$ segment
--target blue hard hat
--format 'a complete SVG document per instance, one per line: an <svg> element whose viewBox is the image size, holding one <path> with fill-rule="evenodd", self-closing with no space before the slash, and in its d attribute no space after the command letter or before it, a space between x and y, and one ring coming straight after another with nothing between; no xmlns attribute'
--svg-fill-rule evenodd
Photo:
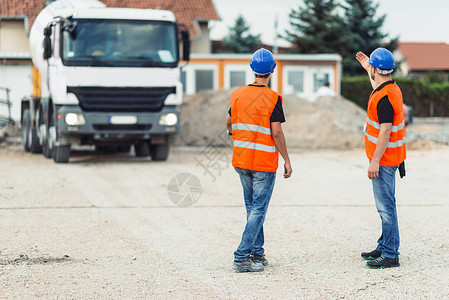
<svg viewBox="0 0 449 300"><path fill-rule="evenodd" d="M385 69L387 70L392 69L395 67L393 55L390 51L384 48L379 47L372 52L368 61L369 64L373 66L381 69Z"/></svg>
<svg viewBox="0 0 449 300"><path fill-rule="evenodd" d="M253 71L258 74L266 74L270 73L275 69L276 65L276 63L272 53L268 50L263 48L261 48L254 53L252 59L250 63L250 66Z"/></svg>

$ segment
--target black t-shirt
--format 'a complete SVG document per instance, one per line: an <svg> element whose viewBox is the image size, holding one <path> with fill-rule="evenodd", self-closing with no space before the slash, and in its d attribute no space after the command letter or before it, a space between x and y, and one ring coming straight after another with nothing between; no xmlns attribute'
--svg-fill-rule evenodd
<svg viewBox="0 0 449 300"><path fill-rule="evenodd" d="M379 124L386 123L393 123L394 117L394 110L388 98L388 96L384 96L378 103L377 108L377 112L378 116Z"/></svg>
<svg viewBox="0 0 449 300"><path fill-rule="evenodd" d="M388 96L384 96L378 103L377 108L377 112L378 116L379 124L386 123L393 123L394 117L394 110L388 98ZM379 91L387 85L390 84L394 84L395 82L394 80L390 80L386 82L385 82L378 87L376 88L374 92Z"/></svg>

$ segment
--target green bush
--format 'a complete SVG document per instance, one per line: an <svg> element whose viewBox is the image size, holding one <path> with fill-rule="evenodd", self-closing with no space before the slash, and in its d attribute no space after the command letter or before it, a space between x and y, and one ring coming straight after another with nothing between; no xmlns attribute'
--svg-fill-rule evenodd
<svg viewBox="0 0 449 300"><path fill-rule="evenodd" d="M431 83L415 78L399 78L394 78L401 89L403 96L404 103L412 107L414 116L427 117L449 117L449 82L437 83ZM368 101L372 88L368 76L358 76L356 77L343 77L341 83L341 92L342 96L352 101L366 110Z"/></svg>

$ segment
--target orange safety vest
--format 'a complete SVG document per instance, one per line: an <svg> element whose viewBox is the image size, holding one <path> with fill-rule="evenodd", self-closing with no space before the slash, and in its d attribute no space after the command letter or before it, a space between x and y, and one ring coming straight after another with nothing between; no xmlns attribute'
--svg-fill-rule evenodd
<svg viewBox="0 0 449 300"><path fill-rule="evenodd" d="M388 145L379 163L382 166L398 166L406 159L406 145L404 140L405 134L405 126L403 110L403 102L401 90L395 82L391 82L380 88L373 91L370 97L368 105L365 138L365 148L367 157L371 160L376 149L380 129L380 125L378 120L377 107L380 100L385 96L387 96L394 110L394 117Z"/></svg>
<svg viewBox="0 0 449 300"><path fill-rule="evenodd" d="M232 138L234 143L234 148L232 160L232 166L256 171L273 172L277 171L279 154L272 136L270 118L280 95L265 86L256 86L248 85L232 91L231 101Z"/></svg>

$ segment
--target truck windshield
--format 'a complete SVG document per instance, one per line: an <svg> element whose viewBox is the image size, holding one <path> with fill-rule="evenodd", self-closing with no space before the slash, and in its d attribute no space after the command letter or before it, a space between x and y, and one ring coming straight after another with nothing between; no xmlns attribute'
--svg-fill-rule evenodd
<svg viewBox="0 0 449 300"><path fill-rule="evenodd" d="M176 24L169 22L165 22L126 20L89 20L77 19L75 29L70 32L67 30L63 30L62 58L65 65L80 66L101 66L124 67L176 67L178 62L178 46Z"/></svg>

